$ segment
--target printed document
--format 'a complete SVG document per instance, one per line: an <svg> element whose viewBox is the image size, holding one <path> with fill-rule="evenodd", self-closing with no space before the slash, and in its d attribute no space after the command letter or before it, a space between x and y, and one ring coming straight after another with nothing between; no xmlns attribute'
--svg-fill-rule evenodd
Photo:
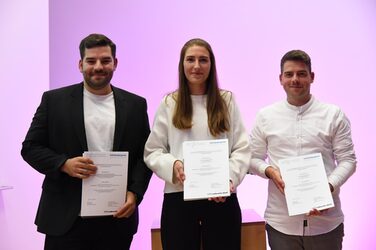
<svg viewBox="0 0 376 250"><path fill-rule="evenodd" d="M183 143L184 170L186 178L184 182L184 200L189 200L206 199L211 197L230 196L229 183L229 160L228 139L220 139L218 140L192 141L187 141Z"/></svg>
<svg viewBox="0 0 376 250"><path fill-rule="evenodd" d="M291 216L308 213L310 211L314 208L321 210L334 207L334 204L331 192L329 186L321 153L317 153L284 159L279 161L279 166L282 177L285 183L285 195L288 208L289 216Z"/></svg>
<svg viewBox="0 0 376 250"><path fill-rule="evenodd" d="M97 173L94 175L82 181L82 192L81 211L80 215L83 217L90 216L99 216L112 215L124 204L127 190L128 159L128 152L84 152L83 156L90 158L97 167Z"/></svg>

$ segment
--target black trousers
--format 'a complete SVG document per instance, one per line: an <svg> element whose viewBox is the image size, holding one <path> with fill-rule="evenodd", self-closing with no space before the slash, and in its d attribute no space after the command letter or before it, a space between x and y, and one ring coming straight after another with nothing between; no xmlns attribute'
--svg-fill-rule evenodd
<svg viewBox="0 0 376 250"><path fill-rule="evenodd" d="M78 217L71 229L66 234L59 236L46 235L44 250L129 250L134 234L134 230L125 230L127 222L127 219L118 219L111 216L104 216L106 217L84 218Z"/></svg>
<svg viewBox="0 0 376 250"><path fill-rule="evenodd" d="M161 221L161 239L164 250L196 250L200 249L200 243L202 240L202 246L204 250L240 250L241 238L241 211L236 194L232 194L224 203L217 203L213 201L204 200L188 201L183 201L183 192L173 193L165 194L163 203Z"/></svg>

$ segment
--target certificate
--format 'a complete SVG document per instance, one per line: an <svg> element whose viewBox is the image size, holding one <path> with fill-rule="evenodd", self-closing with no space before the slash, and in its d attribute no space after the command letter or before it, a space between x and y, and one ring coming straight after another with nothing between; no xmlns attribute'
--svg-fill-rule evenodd
<svg viewBox="0 0 376 250"><path fill-rule="evenodd" d="M194 141L187 141L183 143L184 172L186 177L184 184L184 200L189 200L206 199L211 197L228 196L230 195L229 185L229 166L228 139L220 139L218 140Z"/></svg>
<svg viewBox="0 0 376 250"><path fill-rule="evenodd" d="M84 152L83 156L90 158L97 167L97 173L82 181L82 189L81 210L80 215L84 217L89 216L102 216L114 214L124 203L127 190L128 158L128 152Z"/></svg>
<svg viewBox="0 0 376 250"><path fill-rule="evenodd" d="M285 183L285 194L289 216L308 213L310 211L314 208L320 210L334 207L334 203L328 182L321 153L317 153L284 159L279 161L279 165L282 177Z"/></svg>

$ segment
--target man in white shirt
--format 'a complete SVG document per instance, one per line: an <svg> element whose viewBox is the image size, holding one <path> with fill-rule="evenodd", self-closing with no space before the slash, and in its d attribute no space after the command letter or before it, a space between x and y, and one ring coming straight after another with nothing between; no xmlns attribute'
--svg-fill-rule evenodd
<svg viewBox="0 0 376 250"><path fill-rule="evenodd" d="M267 207L265 213L266 226L269 244L272 250L293 250L308 249L333 250L342 249L342 241L344 233L343 224L344 218L339 197L340 188L355 171L356 167L356 158L351 137L350 122L342 111L336 106L320 102L311 95L310 87L314 80L314 74L311 70L311 61L308 54L300 50L293 50L286 53L281 60L281 67L280 82L287 95L287 99L263 108L258 112L254 126L251 132L251 145L252 155L250 171L264 178L269 178ZM330 189L336 207L320 211L314 208L306 215L289 216L284 191L285 184L281 176L278 165L278 161L285 158L310 154L313 153L321 153L324 163Z"/></svg>

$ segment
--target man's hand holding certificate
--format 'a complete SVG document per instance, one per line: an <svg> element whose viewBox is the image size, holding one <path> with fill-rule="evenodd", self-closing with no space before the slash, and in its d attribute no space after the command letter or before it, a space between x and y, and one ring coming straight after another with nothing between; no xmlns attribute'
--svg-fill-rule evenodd
<svg viewBox="0 0 376 250"><path fill-rule="evenodd" d="M183 143L184 170L186 178L184 182L184 200L204 199L221 196L222 197L230 195L229 180L229 172L228 139L221 139L219 140L193 141L187 141Z"/></svg>
<svg viewBox="0 0 376 250"><path fill-rule="evenodd" d="M81 216L97 216L112 215L124 204L127 191L128 154L128 152L84 152L84 156L90 158L98 168L96 174L82 181L82 187Z"/></svg>
<svg viewBox="0 0 376 250"><path fill-rule="evenodd" d="M334 207L333 199L330 190L321 154L320 152L315 154L306 155L284 159L279 161L279 166L282 177L285 183L285 188L284 190L288 208L289 216L308 213L313 209L321 210Z"/></svg>

